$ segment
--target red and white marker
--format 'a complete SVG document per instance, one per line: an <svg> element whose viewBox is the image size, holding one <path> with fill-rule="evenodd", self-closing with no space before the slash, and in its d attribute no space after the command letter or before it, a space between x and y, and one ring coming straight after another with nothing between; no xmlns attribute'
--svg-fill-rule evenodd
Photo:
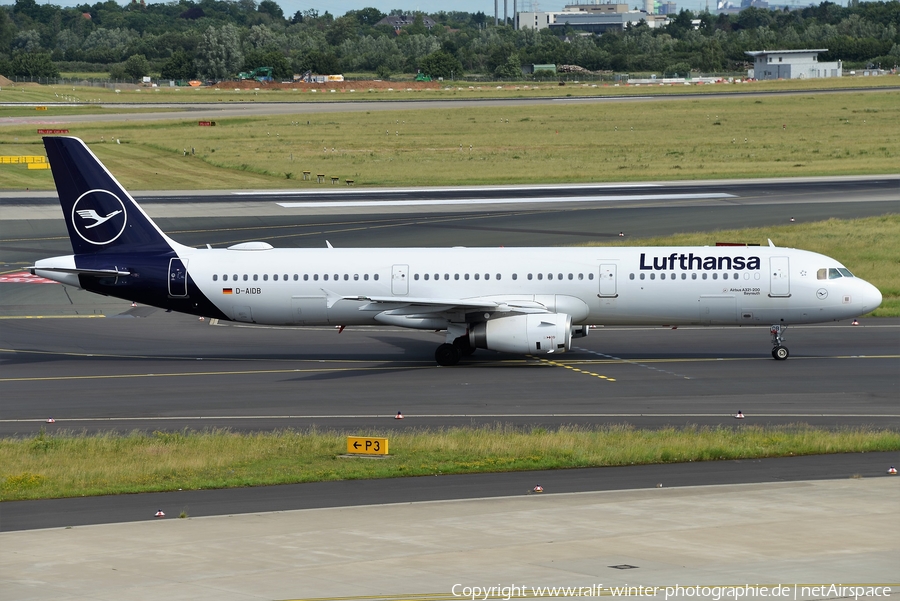
<svg viewBox="0 0 900 601"><path fill-rule="evenodd" d="M46 420L46 423L55 423L56 420L53 418L51 417Z"/></svg>
<svg viewBox="0 0 900 601"><path fill-rule="evenodd" d="M543 488L541 485L536 485L532 490L533 493L542 493L544 489Z"/></svg>
<svg viewBox="0 0 900 601"><path fill-rule="evenodd" d="M400 420L404 419L404 418L403 414L399 411L398 411L394 419Z"/></svg>
<svg viewBox="0 0 900 601"><path fill-rule="evenodd" d="M858 319L854 319L851 323L852 326L858 326L859 324Z"/></svg>
<svg viewBox="0 0 900 601"><path fill-rule="evenodd" d="M745 417L741 411L739 410L735 416L734 414L734 418L737 419L744 419Z"/></svg>
<svg viewBox="0 0 900 601"><path fill-rule="evenodd" d="M165 515L163 511L162 510L158 510L155 514L155 517L160 518L165 517Z"/></svg>
<svg viewBox="0 0 900 601"><path fill-rule="evenodd" d="M897 475L898 471L897 470L894 466L891 466L888 471L887 473L891 475Z"/></svg>

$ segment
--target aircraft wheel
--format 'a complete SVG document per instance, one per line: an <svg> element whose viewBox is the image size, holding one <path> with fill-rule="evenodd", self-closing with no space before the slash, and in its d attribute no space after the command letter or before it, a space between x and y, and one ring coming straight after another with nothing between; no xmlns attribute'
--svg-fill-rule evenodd
<svg viewBox="0 0 900 601"><path fill-rule="evenodd" d="M776 346L772 351L772 356L777 360L786 360L789 356L789 352L787 347L781 346Z"/></svg>
<svg viewBox="0 0 900 601"><path fill-rule="evenodd" d="M439 366L451 366L455 365L459 362L461 355L460 350L452 344L440 344L435 353L435 359Z"/></svg>

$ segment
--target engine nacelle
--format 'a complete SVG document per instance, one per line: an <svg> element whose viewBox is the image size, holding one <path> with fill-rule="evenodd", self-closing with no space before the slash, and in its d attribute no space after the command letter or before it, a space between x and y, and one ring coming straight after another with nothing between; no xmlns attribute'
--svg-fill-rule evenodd
<svg viewBox="0 0 900 601"><path fill-rule="evenodd" d="M519 354L536 354L563 353L571 348L572 317L567 314L526 314L495 319L476 324L469 330L469 340L472 347Z"/></svg>

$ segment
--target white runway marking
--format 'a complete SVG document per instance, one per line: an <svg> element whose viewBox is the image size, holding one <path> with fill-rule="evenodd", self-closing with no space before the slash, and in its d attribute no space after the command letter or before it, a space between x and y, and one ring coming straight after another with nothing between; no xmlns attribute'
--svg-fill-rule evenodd
<svg viewBox="0 0 900 601"><path fill-rule="evenodd" d="M231 192L237 196L258 196L271 195L275 196L336 195L378 195L404 193L473 192L497 192L504 193L522 191L549 190L610 189L656 188L663 185L658 183L621 183L617 184L574 184L552 185L504 186L473 186L451 187L403 188L348 189L304 190L273 190L239 191Z"/></svg>
<svg viewBox="0 0 900 601"><path fill-rule="evenodd" d="M607 358L642 367L651 370L667 374L680 378L689 380L693 378L687 376L658 368L646 365L640 362L626 359L579 347L573 347L571 348L584 352Z"/></svg>
<svg viewBox="0 0 900 601"><path fill-rule="evenodd" d="M308 419L312 420L329 419L394 419L396 414L385 414L321 415L257 415L243 416L239 415L217 416L172 416L138 417L55 418L55 423L72 422L121 422L197 420L267 420ZM627 418L647 417L649 418L690 417L734 418L733 414L727 413L539 413L517 414L412 414L404 412L404 419L475 418L502 419L501 418ZM826 417L859 418L899 418L900 414L873 414L775 413L755 414L747 414L746 419L755 418L803 418ZM24 418L22 419L0 419L0 423L46 422L48 418Z"/></svg>
<svg viewBox="0 0 900 601"><path fill-rule="evenodd" d="M278 202L279 207L288 208L373 207L445 206L527 204L585 203L592 202L609 202L630 200L643 201L715 199L735 198L735 195L724 193L680 193L675 194L612 195L606 196L550 197L543 198L449 199L393 200L347 201Z"/></svg>

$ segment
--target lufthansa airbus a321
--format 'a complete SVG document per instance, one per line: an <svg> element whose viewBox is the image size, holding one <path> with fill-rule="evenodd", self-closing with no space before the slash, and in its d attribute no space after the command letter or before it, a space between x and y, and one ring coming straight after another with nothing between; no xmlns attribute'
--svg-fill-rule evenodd
<svg viewBox="0 0 900 601"><path fill-rule="evenodd" d="M883 297L878 290L834 259L814 252L770 246L567 248L505 248L277 249L264 242L241 243L226 249L192 248L179 244L164 234L82 141L72 137L43 138L73 248L74 254L38 260L31 273L93 292L189 314L239 322L285 325L386 325L447 332L445 342L435 350L437 364L451 366L479 348L528 355L560 354L570 350L572 339L587 335L591 325L663 325L770 326L774 359L788 358L783 336L787 326L850 319L877 309Z"/></svg>

